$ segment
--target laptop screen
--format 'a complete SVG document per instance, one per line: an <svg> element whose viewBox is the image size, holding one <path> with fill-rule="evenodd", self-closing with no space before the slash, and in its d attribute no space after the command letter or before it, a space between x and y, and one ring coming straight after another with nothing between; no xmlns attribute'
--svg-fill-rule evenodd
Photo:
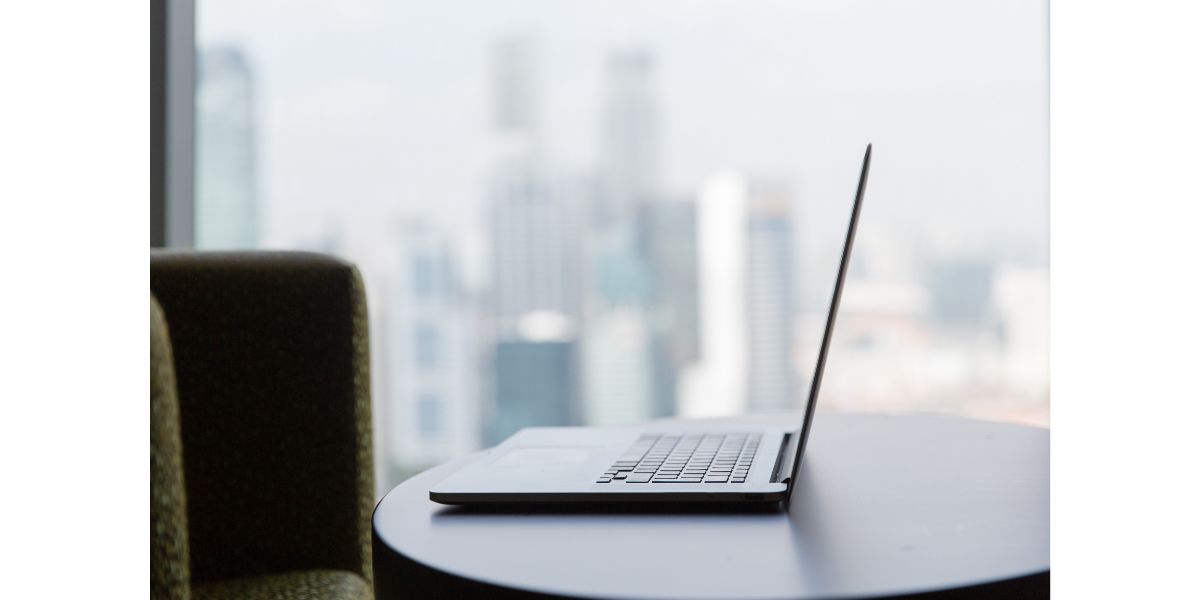
<svg viewBox="0 0 1200 600"><path fill-rule="evenodd" d="M842 293L865 191L871 160L872 146L868 144L864 157L861 173L854 202L835 284L815 370L806 407L804 420L792 468L788 490L789 497L797 479L815 411L816 404Z"/></svg>

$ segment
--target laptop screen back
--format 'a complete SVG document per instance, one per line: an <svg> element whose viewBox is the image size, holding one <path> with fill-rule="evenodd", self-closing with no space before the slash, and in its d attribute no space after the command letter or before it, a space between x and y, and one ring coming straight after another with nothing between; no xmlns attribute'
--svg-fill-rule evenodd
<svg viewBox="0 0 1200 600"><path fill-rule="evenodd" d="M824 370L846 276L870 167L872 147L869 143L866 151L840 263L815 370L805 411L804 421L793 463L788 492L789 497L796 483L814 415Z"/></svg>

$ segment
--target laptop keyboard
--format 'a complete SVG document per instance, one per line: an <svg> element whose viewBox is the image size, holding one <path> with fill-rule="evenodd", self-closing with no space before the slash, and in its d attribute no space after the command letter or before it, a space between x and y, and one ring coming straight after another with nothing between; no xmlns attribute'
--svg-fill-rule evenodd
<svg viewBox="0 0 1200 600"><path fill-rule="evenodd" d="M607 470L595 482L602 483L744 483L761 440L761 434L738 433L734 434L693 434L643 435Z"/></svg>

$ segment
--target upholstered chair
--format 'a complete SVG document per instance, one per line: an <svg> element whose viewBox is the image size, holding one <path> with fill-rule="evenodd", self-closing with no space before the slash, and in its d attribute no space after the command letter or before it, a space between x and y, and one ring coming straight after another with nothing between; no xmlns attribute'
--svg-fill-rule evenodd
<svg viewBox="0 0 1200 600"><path fill-rule="evenodd" d="M370 516L374 499L368 360L367 317L362 280L354 266L327 256L305 253L151 252L151 598L156 599L371 599Z"/></svg>

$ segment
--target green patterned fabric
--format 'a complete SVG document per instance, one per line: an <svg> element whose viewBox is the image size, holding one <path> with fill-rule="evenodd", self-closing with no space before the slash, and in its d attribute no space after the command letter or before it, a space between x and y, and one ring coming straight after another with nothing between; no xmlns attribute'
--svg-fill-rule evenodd
<svg viewBox="0 0 1200 600"><path fill-rule="evenodd" d="M242 578L201 585L195 588L193 596L196 600L370 600L374 597L370 585L360 576L346 571L324 570L311 570L258 577Z"/></svg>
<svg viewBox="0 0 1200 600"><path fill-rule="evenodd" d="M189 571L184 475L180 434L179 412L170 344L165 320L157 302L151 296L150 303L150 534L151 599L159 600L188 600Z"/></svg>
<svg viewBox="0 0 1200 600"><path fill-rule="evenodd" d="M361 278L355 266L324 255L293 252L207 252L151 251L151 291L169 322L179 406L186 492L187 539L193 595L224 588L236 579L280 586L280 573L335 572L356 576L368 586L371 580L370 517L374 502L366 301ZM359 596L279 596L266 597L355 597Z"/></svg>

